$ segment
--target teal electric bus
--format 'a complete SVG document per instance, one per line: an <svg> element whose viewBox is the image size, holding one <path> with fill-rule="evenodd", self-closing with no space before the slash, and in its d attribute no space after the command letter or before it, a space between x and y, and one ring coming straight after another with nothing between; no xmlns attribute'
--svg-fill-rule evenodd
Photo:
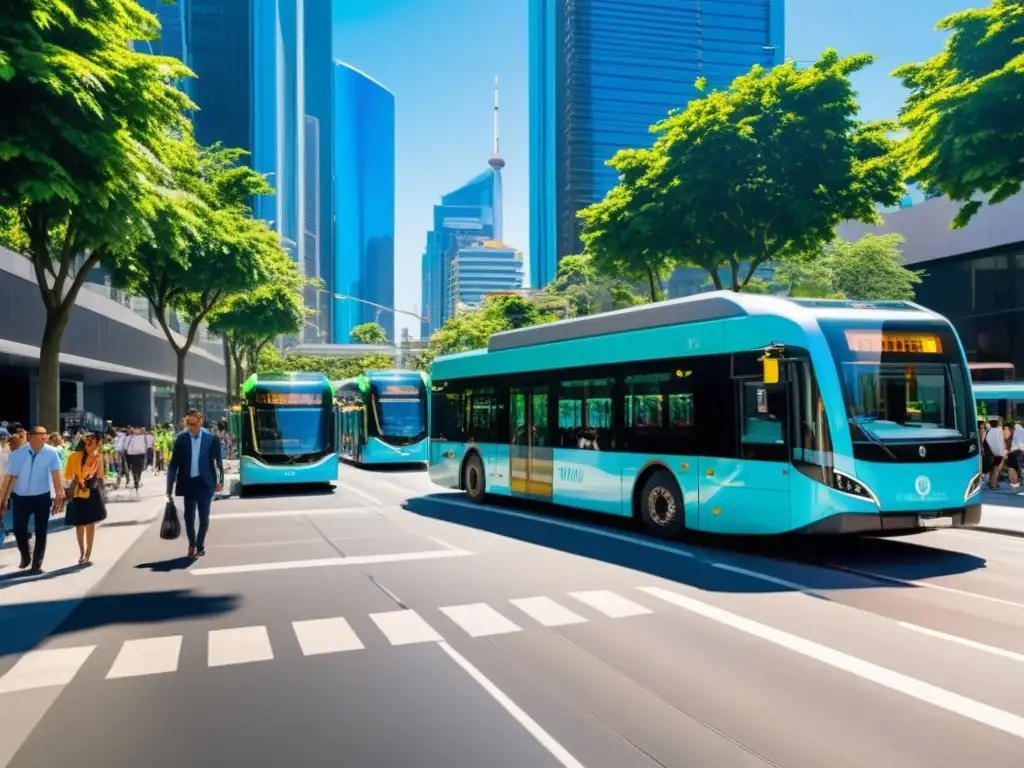
<svg viewBox="0 0 1024 768"><path fill-rule="evenodd" d="M652 533L671 538L686 529L732 534L912 532L923 528L976 525L980 519L980 461L976 417L968 366L957 335L947 319L911 303L806 300L718 292L492 335L487 349L438 358L432 368L429 474L435 483L464 490L473 502L488 494L531 498L603 513L637 517Z"/></svg>
<svg viewBox="0 0 1024 768"><path fill-rule="evenodd" d="M985 410L990 418L998 416L1015 421L1021 421L1024 417L1024 382L1001 381L997 382L974 382L973 389L975 400L978 405L985 404Z"/></svg>
<svg viewBox="0 0 1024 768"><path fill-rule="evenodd" d="M429 380L423 372L403 370L368 370L363 375L334 384L340 413L339 451L341 458L362 465L399 464L425 464L428 458L427 435Z"/></svg>
<svg viewBox="0 0 1024 768"><path fill-rule="evenodd" d="M337 426L333 386L322 373L259 373L251 376L241 387L242 402L239 409L231 414L231 430L237 436L240 458L240 483L242 487L287 484L326 483L337 481L339 472L336 441Z"/></svg>

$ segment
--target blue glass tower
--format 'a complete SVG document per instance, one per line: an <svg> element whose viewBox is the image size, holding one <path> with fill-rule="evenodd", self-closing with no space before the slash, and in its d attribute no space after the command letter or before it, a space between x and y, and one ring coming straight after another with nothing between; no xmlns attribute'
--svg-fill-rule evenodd
<svg viewBox="0 0 1024 768"><path fill-rule="evenodd" d="M334 68L333 139L334 292L390 308L394 306L395 144L395 101L391 92L367 75L342 62L336 62ZM335 343L346 343L353 328L364 322L379 322L390 338L394 339L394 314L361 302L334 297L332 316L332 336Z"/></svg>
<svg viewBox="0 0 1024 768"><path fill-rule="evenodd" d="M693 85L700 76L706 78L710 87L722 88L755 64L772 66L783 62L784 0L733 0L729 2L642 0L529 0L530 65L530 283L539 288L553 280L560 258L581 251L576 211L600 199L618 182L614 171L604 165L620 148L651 146L649 126L698 95Z"/></svg>

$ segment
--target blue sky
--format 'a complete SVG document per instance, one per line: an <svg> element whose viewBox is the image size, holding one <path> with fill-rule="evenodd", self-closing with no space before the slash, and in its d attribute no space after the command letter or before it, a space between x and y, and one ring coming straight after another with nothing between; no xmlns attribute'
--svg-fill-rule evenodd
<svg viewBox="0 0 1024 768"><path fill-rule="evenodd" d="M396 307L405 310L420 310L420 260L434 205L441 195L457 187L484 169L491 150L492 86L494 75L501 77L502 153L508 162L505 173L505 242L526 252L529 240L527 0L343 0L335 3L335 56L375 77L396 95ZM943 39L932 27L944 15L970 6L988 4L983 0L929 0L923 3L894 0L787 0L786 55L797 60L815 59L826 47L835 47L843 54L870 52L878 57L876 64L856 80L865 118L894 117L905 95L900 83L888 75L902 62L926 59L939 50ZM395 329L408 325L414 337L418 334L418 322L398 314Z"/></svg>

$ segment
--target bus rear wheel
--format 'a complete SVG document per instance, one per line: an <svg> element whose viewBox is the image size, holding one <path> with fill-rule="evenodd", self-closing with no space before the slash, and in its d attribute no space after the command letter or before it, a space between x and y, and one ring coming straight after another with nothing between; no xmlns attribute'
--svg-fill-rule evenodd
<svg viewBox="0 0 1024 768"><path fill-rule="evenodd" d="M478 454L473 452L466 460L463 470L463 487L467 494L470 500L476 503L482 503L486 493L486 488L484 470L482 462Z"/></svg>
<svg viewBox="0 0 1024 768"><path fill-rule="evenodd" d="M643 525L647 532L660 538L670 539L679 537L685 529L685 518L681 491L672 474L666 470L660 470L653 473L644 484L639 501L640 515Z"/></svg>

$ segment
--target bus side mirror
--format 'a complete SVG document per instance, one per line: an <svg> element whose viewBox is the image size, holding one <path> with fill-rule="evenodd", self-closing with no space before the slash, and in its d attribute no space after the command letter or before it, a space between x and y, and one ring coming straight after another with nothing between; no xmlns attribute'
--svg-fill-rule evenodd
<svg viewBox="0 0 1024 768"><path fill-rule="evenodd" d="M778 384L780 379L779 363L779 359L765 358L762 359L763 369L763 374L762 379L765 384Z"/></svg>

